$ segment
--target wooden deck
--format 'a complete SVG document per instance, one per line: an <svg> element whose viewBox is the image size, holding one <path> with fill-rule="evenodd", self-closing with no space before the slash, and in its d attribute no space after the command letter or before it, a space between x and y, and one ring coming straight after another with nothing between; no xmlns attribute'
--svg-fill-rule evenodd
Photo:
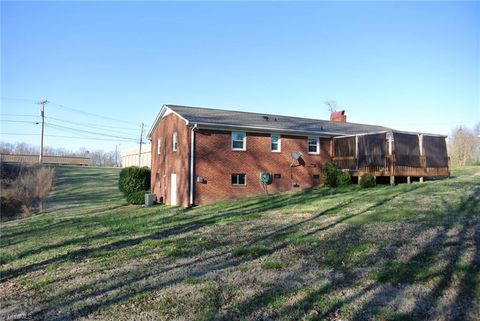
<svg viewBox="0 0 480 321"><path fill-rule="evenodd" d="M340 169L349 171L352 176L360 176L365 173L370 173L375 176L406 177L449 177L450 175L449 167L430 168L426 166L426 156L420 156L420 167L400 166L395 164L395 155L385 156L385 162L383 166L358 167L358 162L356 157L333 157L333 160Z"/></svg>

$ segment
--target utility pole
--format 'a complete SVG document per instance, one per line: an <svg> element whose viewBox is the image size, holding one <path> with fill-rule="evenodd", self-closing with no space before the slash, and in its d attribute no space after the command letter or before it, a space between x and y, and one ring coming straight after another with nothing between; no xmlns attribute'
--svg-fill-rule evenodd
<svg viewBox="0 0 480 321"><path fill-rule="evenodd" d="M143 141L143 136L144 124L142 121L141 126L141 132L139 146L138 164L138 167L141 167L141 153Z"/></svg>
<svg viewBox="0 0 480 321"><path fill-rule="evenodd" d="M117 150L118 146L116 143L115 148L115 166L113 167L118 167L117 156L118 151Z"/></svg>
<svg viewBox="0 0 480 321"><path fill-rule="evenodd" d="M38 104L41 105L40 113L41 119L41 140L40 144L39 161L40 164L43 163L43 158L44 138L44 123L45 125L44 118L44 112L45 104L49 103L48 102L47 100L41 100L43 101L39 101Z"/></svg>

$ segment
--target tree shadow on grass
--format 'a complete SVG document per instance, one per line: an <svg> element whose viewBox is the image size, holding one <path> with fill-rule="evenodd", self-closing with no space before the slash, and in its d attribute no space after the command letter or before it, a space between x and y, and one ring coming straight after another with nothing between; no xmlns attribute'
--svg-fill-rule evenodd
<svg viewBox="0 0 480 321"><path fill-rule="evenodd" d="M78 217L64 218L60 218L58 222L51 222L57 218L51 217L43 217L41 221L36 224L34 230L24 225L17 226L14 229L19 231L3 234L0 243L4 246L9 246L17 243L24 239L32 237L32 233L36 234L47 233L52 233L56 229L58 229L60 233L63 228L66 228L89 221L93 221L92 217L88 217L76 216ZM79 213L79 215L88 215L95 214L97 215L124 208L129 205L125 204L119 204L107 207L103 207L101 210L95 209L89 210ZM146 215L139 214L138 218L142 217ZM40 215L46 214L45 212Z"/></svg>
<svg viewBox="0 0 480 321"><path fill-rule="evenodd" d="M96 247L84 248L77 250L39 262L18 268L5 270L0 277L0 281L5 281L23 274L29 273L43 268L48 265L65 261L74 261L78 262L90 256L91 253L102 251L112 251L131 247L139 244L145 240L166 238L174 235L191 232L199 229L203 227L226 221L248 218L253 214L266 212L270 210L282 207L286 204L292 205L297 204L302 204L322 194L322 192L318 193L309 190L303 193L298 193L291 196L283 195L279 194L274 196L262 198L246 206L242 205L239 201L237 206L231 208L227 211L209 215L204 215L197 218L192 215L183 217L175 215L161 219L163 225L170 223L179 223L178 225L171 227L149 234L135 238L128 238L104 245ZM186 210L180 209L181 210L173 209L176 214L181 213L185 213ZM199 211L208 211L208 208L204 208Z"/></svg>
<svg viewBox="0 0 480 321"><path fill-rule="evenodd" d="M360 276L355 276L355 272L349 271L351 267L340 265L336 259L332 261L332 270L325 284L304 293L301 300L274 311L272 316L267 313L267 318L282 316L288 319L301 319L318 320L342 318L341 313L352 313L347 319L358 320L372 320L377 316L381 320L418 320L429 319L436 314L437 318L448 312L447 320L467 320L469 313L475 310L478 315L479 307L472 303L478 289L479 267L480 223L474 220L474 211L478 210L478 196L465 197L458 207L447 207L448 214L457 213L461 215L447 218L443 228L413 256L408 261L396 264L396 253L385 253L380 249L368 255L378 262L373 262L375 282L368 282L361 289L340 298L334 296L332 292L341 293L357 283ZM305 290L294 286L285 289L277 285L280 281L268 286L262 291L237 306L230 312L217 319L232 319L249 315L258 317L258 310L268 311L268 305L286 296L297 296ZM401 293L399 289L414 283L422 284L433 278L440 279L428 294L417 298L413 309L408 313L400 313L382 309L395 302L396 296ZM464 251L463 244L473 243L474 258L470 261L462 279L453 304L442 310L439 306L439 299L452 284L457 265ZM442 253L442 244L449 240L448 232L460 224L459 238L457 247ZM339 235L338 239L356 240L355 228L350 227ZM440 271L431 270L441 254L447 258L447 266ZM353 301L364 300L356 310L349 306ZM425 227L419 224L413 234L420 234ZM383 287L386 282L401 288ZM472 230L476 231L474 237L468 238ZM341 249L338 249L338 256L341 256ZM294 278L293 285L299 279Z"/></svg>
<svg viewBox="0 0 480 321"><path fill-rule="evenodd" d="M386 283L397 285L421 284L438 278L433 287L426 295L418 297L415 301L415 307L407 313L379 312L379 307L395 300L398 292L387 288L376 292L351 319L353 320L364 320L372 317L372 313L380 313L379 315L387 320L399 317L415 319L428 319L442 316L450 320L463 320L467 312L464 308L455 304L442 308L440 302L446 290L452 286L457 265L460 261L461 257L465 250L463 246L467 241L469 234L472 230L477 231L475 239L475 251L478 251L478 232L480 228L479 221L475 222L472 210L478 207L479 198L475 194L463 199L458 207L453 207L444 201L447 214L455 214L455 216L447 216L444 220L441 231L422 247L420 251L405 262L396 260L387 260L384 264L380 265L374 277L379 284ZM449 238L449 232L456 228L456 224L460 226L457 245L444 249L443 245ZM473 284L468 285L464 282L460 289L464 288L463 293L457 293L457 298L461 297L471 303L473 299L471 291ZM476 271L475 258L470 262L471 272L463 280L471 278ZM447 261L440 271L431 271L440 260Z"/></svg>
<svg viewBox="0 0 480 321"><path fill-rule="evenodd" d="M197 277L202 277L209 273L222 271L277 252L289 245L288 241L283 240L265 251L253 255L237 257L231 255L229 250L203 258L195 259L185 263L176 264L173 260L170 265L153 267L151 271L147 266L137 269L137 273L127 272L115 276L113 281L109 276L102 280L95 280L90 284L85 284L73 290L69 293L63 293L61 297L68 297L74 295L71 299L64 300L54 307L41 309L34 314L35 319L49 315L53 309L61 309L72 310L57 319L69 319L87 315L98 309L107 307L112 304L126 300L133 296L144 293L164 288L170 285L181 282L188 278ZM173 229L150 235L146 238L136 239L138 243L116 244L110 249L119 249L119 246L133 246L146 239L161 238L181 234L208 224L212 218L215 222L219 222L219 217L201 219L193 225L185 224ZM98 296L111 296L101 301L76 308L79 302L86 302ZM153 279L153 284L139 287L134 285L147 279ZM349 203L340 203L333 207L325 210L325 213L344 207ZM394 194L386 197L378 204L387 202L399 194ZM299 229L302 224L295 223L288 229L295 231ZM345 220L341 217L336 224L329 224L327 228L332 228ZM254 242L250 242L249 246L264 240L266 238L258 238ZM122 295L111 295L121 289ZM176 273L172 276L168 275L176 271L180 272L183 268L183 273ZM87 293L79 294L93 288L97 289ZM83 260L83 253L76 253L81 256L77 259ZM272 233L268 238L278 239ZM277 233L284 233L286 229L280 229ZM235 211L228 215L238 215ZM226 214L222 214L220 218L225 218ZM355 215L360 215L370 208ZM308 222L312 219L306 219L303 223ZM96 250L107 250L101 247Z"/></svg>
<svg viewBox="0 0 480 321"><path fill-rule="evenodd" d="M281 228L264 236L256 238L245 245L252 246L261 242L271 241L272 246L262 253L239 257L231 255L229 250L205 257L178 263L176 258L153 264L141 264L133 270L127 270L114 275L107 275L49 298L49 302L60 302L51 306L46 302L31 316L36 319L66 320L88 316L98 310L129 299L137 295L148 293L182 282L189 278L204 277L210 273L224 271L275 253L290 245L285 238L286 233L300 231L303 226L313 220L309 218ZM65 256L61 256L25 267L24 273L35 271L53 263L69 260L81 262L97 251L109 251L133 247L146 240L155 240L188 233L216 223L247 218L253 213L260 213L285 206L287 200L280 198L259 199L246 206L234 206L226 212L217 213L206 217L193 218L192 222L185 222L132 240L126 239L106 245L72 252ZM292 285L302 280L302 274L287 274L278 282L293 286L280 287L272 284L265 287L265 290L253 296L226 313L215 311L212 318L223 319L238 316L237 310L244 314L253 314L270 304L278 297L292 295L302 290ZM300 316L316 306L318 301L330 292L348 288L353 282L348 268L339 267L337 261L333 261L330 267L334 269L329 283L310 292L297 304L301 307L293 315ZM378 284L372 284L343 299L325 303L326 306L317 317L327 317L342 306L357 300L373 290L378 290ZM330 229L344 222L354 215L363 215L376 206L382 206L397 197L400 193L391 193L386 197L382 198L372 205L356 213L350 213L340 217L332 223L303 234L307 237L324 230ZM409 262L423 262L425 257L435 257L431 252L433 244L446 239L446 234L451 226L447 225L444 231L438 235L420 251L417 258L413 257ZM380 290L377 298L369 299L362 310L353 316L359 320L370 315L380 301L380 296L389 298L389 293ZM333 213L347 207L351 202L344 201L314 216L318 218L324 215ZM303 197L297 196L288 202L293 205L316 198L314 191ZM340 238L355 239L355 230L352 226L337 236ZM475 208L479 203L468 199L463 208ZM388 268L379 262L373 265L384 272ZM9 279L18 275L20 270L10 270ZM420 280L421 272L414 269L414 279ZM375 257L386 255L381 251L369 254ZM474 273L478 268L470 263L468 270ZM473 292L464 280L466 293ZM311 271L318 267L314 265L304 271ZM281 309L279 313L291 313ZM389 282L394 280L385 279L381 282ZM196 214L195 209L188 214ZM193 256L200 253L188 253ZM361 311L370 311L366 315ZM433 261L427 259L428 265ZM469 222L463 222L465 227Z"/></svg>
<svg viewBox="0 0 480 321"><path fill-rule="evenodd" d="M480 315L480 303L474 304L472 302L476 297L477 301L480 296L480 227L477 227L475 232L473 245L474 249L474 257L469 263L461 280L457 294L454 302L451 308L457 307L461 307L458 314L454 320L457 321L465 320L469 317L470 313Z"/></svg>

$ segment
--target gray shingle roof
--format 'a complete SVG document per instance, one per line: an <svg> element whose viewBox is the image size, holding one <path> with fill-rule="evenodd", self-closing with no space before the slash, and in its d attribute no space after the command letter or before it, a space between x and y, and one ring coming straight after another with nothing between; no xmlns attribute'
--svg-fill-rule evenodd
<svg viewBox="0 0 480 321"><path fill-rule="evenodd" d="M324 132L328 134L334 133L340 135L360 134L383 131L390 131L388 127L351 123L341 123L324 120L267 114L226 110L198 107L194 107L174 105L164 105L183 117L191 123L205 123L217 125L235 126L242 127L250 127L291 131L319 133Z"/></svg>

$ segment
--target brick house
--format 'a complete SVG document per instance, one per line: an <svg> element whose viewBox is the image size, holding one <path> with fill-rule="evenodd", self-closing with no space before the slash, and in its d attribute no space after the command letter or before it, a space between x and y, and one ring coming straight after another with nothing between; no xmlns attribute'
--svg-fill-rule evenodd
<svg viewBox="0 0 480 321"><path fill-rule="evenodd" d="M148 136L151 141L152 168L151 189L158 201L169 205L194 206L239 197L284 191L297 188L307 188L322 184L322 168L326 161L335 160L334 149L335 139L340 138L346 141L352 137L355 142L355 155L337 158L340 164L348 157L355 159L356 165L361 159L357 152L370 147L357 142L369 136L357 136L370 134L378 140L378 132L385 134L382 148L372 149L371 153L384 150L393 137L392 130L385 127L350 123L346 123L346 116L343 111L332 113L330 121L286 116L172 105L164 105L157 116ZM268 173L270 177L268 184L262 184L259 177L262 172ZM391 176L393 172L393 166L389 173L386 167L381 168L385 170L376 174ZM356 170L348 169L354 175L359 175L358 165ZM411 136L418 142L418 134L414 132ZM392 153L391 147L388 155L383 155L385 161ZM338 146L344 143L339 141Z"/></svg>

